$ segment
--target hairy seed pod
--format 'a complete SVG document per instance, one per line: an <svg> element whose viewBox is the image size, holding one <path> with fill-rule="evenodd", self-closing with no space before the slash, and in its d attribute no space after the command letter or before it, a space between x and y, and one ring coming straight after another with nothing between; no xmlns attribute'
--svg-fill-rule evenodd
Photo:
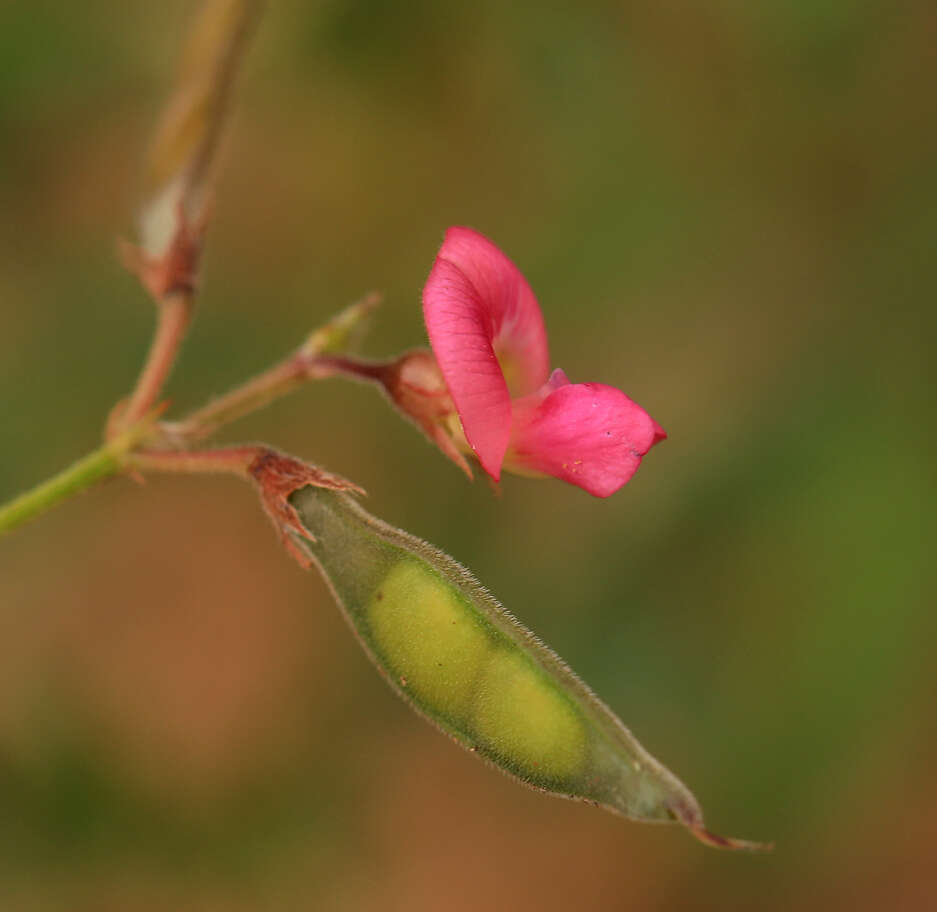
<svg viewBox="0 0 937 912"><path fill-rule="evenodd" d="M647 752L618 718L555 653L507 612L464 567L432 546L369 515L351 495L308 485L288 498L310 536L296 541L321 569L335 597L371 659L401 697L454 740L528 786L563 797L589 802L639 821L679 821L703 842L725 848L760 849L761 845L717 836L705 829L699 805L687 788Z"/></svg>

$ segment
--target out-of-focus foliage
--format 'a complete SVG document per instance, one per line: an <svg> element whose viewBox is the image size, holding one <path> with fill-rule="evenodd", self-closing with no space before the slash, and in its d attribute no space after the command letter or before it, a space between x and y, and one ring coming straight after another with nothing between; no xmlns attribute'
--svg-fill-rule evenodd
<svg viewBox="0 0 937 912"><path fill-rule="evenodd" d="M319 580L289 562L246 488L222 479L115 481L3 541L0 573L0 901L10 909L631 909L921 909L937 904L932 868L935 832L934 510L937 93L937 13L931 0L797 2L477 4L295 1L270 5L244 77L208 246L201 311L169 390L179 411L268 364L336 309L374 286L387 292L365 350L386 355L422 340L418 295L446 225L465 222L487 233L517 261L539 296L551 335L552 360L572 377L616 384L648 408L670 434L621 493L602 503L563 485L507 478L500 499L467 482L368 388L317 384L227 432L227 439L266 440L352 478L370 490L369 509L454 553L566 658L695 790L716 829L778 841L770 858L731 858L704 851L674 829L641 827L522 790L462 754L397 702L362 657ZM0 497L41 478L94 445L108 409L130 386L149 339L150 304L113 258L113 236L131 229L144 148L169 86L194 3L36 2L0 6Z"/></svg>

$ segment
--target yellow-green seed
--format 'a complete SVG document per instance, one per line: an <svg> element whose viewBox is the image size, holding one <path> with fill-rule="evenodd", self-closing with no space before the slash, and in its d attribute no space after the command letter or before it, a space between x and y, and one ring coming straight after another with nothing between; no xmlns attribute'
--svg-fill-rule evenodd
<svg viewBox="0 0 937 912"><path fill-rule="evenodd" d="M518 652L502 649L492 654L479 680L474 711L475 730L487 748L528 772L531 776L562 779L576 775L585 764L587 747L585 731L579 714L540 671Z"/></svg>
<svg viewBox="0 0 937 912"><path fill-rule="evenodd" d="M487 633L474 619L448 583L432 572L424 564L403 560L392 568L373 595L369 607L368 616L375 640L387 663L397 676L400 685L437 712L452 716L462 716L468 711L476 681L491 647Z"/></svg>

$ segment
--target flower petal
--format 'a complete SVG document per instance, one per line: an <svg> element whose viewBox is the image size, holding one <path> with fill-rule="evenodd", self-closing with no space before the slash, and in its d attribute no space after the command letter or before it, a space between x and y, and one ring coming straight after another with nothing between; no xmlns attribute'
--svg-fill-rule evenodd
<svg viewBox="0 0 937 912"><path fill-rule="evenodd" d="M607 498L630 479L648 450L667 435L647 412L618 389L598 383L570 384L558 370L542 390L514 403L513 425L507 464L520 470L553 476L582 488L595 496Z"/></svg>
<svg viewBox="0 0 937 912"><path fill-rule="evenodd" d="M468 227L449 227L438 257L451 263L463 273L475 291L476 300L490 326L490 337L513 397L523 396L533 392L546 381L549 373L549 359L547 337L541 310L529 285L517 266L493 243L481 234Z"/></svg>
<svg viewBox="0 0 937 912"><path fill-rule="evenodd" d="M431 345L461 420L466 438L487 474L498 480L511 429L511 405L509 391L492 345L493 331L489 310L477 288L463 271L447 259L438 256L423 291L424 317Z"/></svg>

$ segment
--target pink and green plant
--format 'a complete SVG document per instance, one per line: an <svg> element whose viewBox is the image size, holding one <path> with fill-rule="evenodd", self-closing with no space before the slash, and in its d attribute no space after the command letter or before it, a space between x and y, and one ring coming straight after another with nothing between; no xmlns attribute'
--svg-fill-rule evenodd
<svg viewBox="0 0 937 912"><path fill-rule="evenodd" d="M311 380L341 375L378 384L394 404L470 475L469 454L496 483L503 469L529 475L556 477L599 497L609 497L630 479L651 447L666 436L659 424L620 390L598 383L571 383L561 370L550 371L546 331L539 305L522 273L491 241L469 228L450 228L423 290L423 310L432 353L420 348L382 362L358 359L350 351L378 300L374 294L351 306L309 336L297 350L262 374L183 417L169 421L161 396L194 311L221 133L228 110L233 79L260 6L256 0L209 0L190 40L179 80L149 155L137 246L123 244L123 259L156 304L157 330L135 387L110 413L102 446L55 477L0 507L0 533L5 533L107 477L161 472L225 472L253 482L288 551L304 566L318 565L368 656L400 696L454 740L521 782L546 792L595 804L640 821L677 821L706 844L733 849L762 849L760 844L716 836L705 827L698 802L680 781L646 752L613 712L549 649L499 605L461 565L426 543L365 513L353 495L363 492L351 481L261 444L207 449L201 445L220 428Z"/></svg>

